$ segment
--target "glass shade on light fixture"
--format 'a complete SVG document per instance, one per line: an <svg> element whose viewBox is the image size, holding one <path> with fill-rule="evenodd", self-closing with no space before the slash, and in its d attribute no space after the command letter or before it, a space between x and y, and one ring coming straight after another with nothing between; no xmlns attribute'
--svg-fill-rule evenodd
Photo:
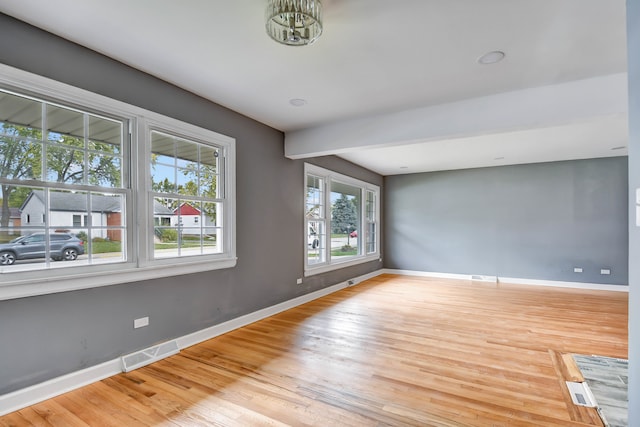
<svg viewBox="0 0 640 427"><path fill-rule="evenodd" d="M273 40L286 45L298 46L311 44L319 38L322 33L322 5L320 0L269 0L266 12L266 32Z"/></svg>

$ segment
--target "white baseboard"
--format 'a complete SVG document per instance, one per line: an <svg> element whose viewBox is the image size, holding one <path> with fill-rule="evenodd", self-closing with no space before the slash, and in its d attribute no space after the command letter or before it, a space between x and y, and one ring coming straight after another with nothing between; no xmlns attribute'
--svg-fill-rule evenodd
<svg viewBox="0 0 640 427"><path fill-rule="evenodd" d="M629 292L629 287L625 285L603 284L580 282L555 281L532 279L513 278L496 276L485 276L497 279L498 283L520 284L525 285L555 287L580 289L589 290L601 290L606 291ZM455 274L447 273L429 272L408 270L392 269L383 269L382 272L386 274L393 274L437 278L467 280L472 280L474 275Z"/></svg>
<svg viewBox="0 0 640 427"><path fill-rule="evenodd" d="M499 277L498 280L502 283L517 284L539 286L570 288L589 290L616 291L617 292L629 292L629 286L623 285L602 284L581 282L554 281L516 278Z"/></svg>
<svg viewBox="0 0 640 427"><path fill-rule="evenodd" d="M120 357L85 369L74 372L0 396L0 416L7 414L59 395L118 374L122 372L122 362ZM325 296L350 286L349 282L352 281L354 285L363 281L377 276L383 273L383 269L345 281L292 299L222 323L181 337L176 339L179 348L183 349L284 311Z"/></svg>
<svg viewBox="0 0 640 427"><path fill-rule="evenodd" d="M122 372L122 365L119 358L104 363L74 372L0 396L0 416L16 411L23 408L43 401L67 392L90 384L112 376Z"/></svg>
<svg viewBox="0 0 640 427"><path fill-rule="evenodd" d="M382 269L383 273L388 274L392 274L412 276L425 277L439 278L450 279L467 280L471 280L471 275L458 274L446 273L430 272L410 270L394 269Z"/></svg>

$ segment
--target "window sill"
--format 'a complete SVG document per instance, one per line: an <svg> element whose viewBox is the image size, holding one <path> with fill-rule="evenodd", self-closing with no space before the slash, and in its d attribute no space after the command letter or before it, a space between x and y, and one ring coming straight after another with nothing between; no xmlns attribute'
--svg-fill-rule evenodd
<svg viewBox="0 0 640 427"><path fill-rule="evenodd" d="M334 261L332 264L327 265L323 265L316 267L306 267L305 269L304 276L307 277L328 272L338 270L343 268L378 260L380 257L378 253L370 255L359 257L352 259L339 262Z"/></svg>
<svg viewBox="0 0 640 427"><path fill-rule="evenodd" d="M79 271L75 267L59 275L51 276L51 270L42 270L32 273L39 273L40 278L33 275L22 279L10 280L0 285L0 300L6 300L41 295L107 286L180 275L236 267L237 257L217 259L213 261L209 258L190 262L169 263L167 259L162 265L152 265L141 267L136 267L130 264L113 264L107 268L90 271Z"/></svg>

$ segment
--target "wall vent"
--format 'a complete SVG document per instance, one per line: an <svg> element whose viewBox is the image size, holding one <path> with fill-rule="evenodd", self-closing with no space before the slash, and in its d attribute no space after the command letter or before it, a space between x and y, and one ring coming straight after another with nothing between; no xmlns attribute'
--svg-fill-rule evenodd
<svg viewBox="0 0 640 427"><path fill-rule="evenodd" d="M122 363L122 368L123 372L129 372L133 370L170 356L178 353L179 351L178 345L176 340L173 340L126 355L121 357Z"/></svg>
<svg viewBox="0 0 640 427"><path fill-rule="evenodd" d="M472 282L473 281L479 281L488 282L497 283L497 276L474 275L471 276L471 277Z"/></svg>
<svg viewBox="0 0 640 427"><path fill-rule="evenodd" d="M585 382L574 382L566 381L567 386L569 390L572 400L575 405L589 407L596 407L597 405L594 397L587 383Z"/></svg>

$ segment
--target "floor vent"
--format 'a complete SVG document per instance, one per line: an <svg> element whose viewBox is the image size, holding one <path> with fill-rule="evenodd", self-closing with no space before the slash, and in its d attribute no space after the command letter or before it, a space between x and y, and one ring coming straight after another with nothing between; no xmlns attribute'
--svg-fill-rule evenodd
<svg viewBox="0 0 640 427"><path fill-rule="evenodd" d="M475 281L479 281L488 282L497 283L497 276L474 275L473 275L471 276L471 280Z"/></svg>
<svg viewBox="0 0 640 427"><path fill-rule="evenodd" d="M596 407L597 405L594 397L587 383L585 382L574 382L566 381L567 386L569 390L572 400L575 405L589 407Z"/></svg>
<svg viewBox="0 0 640 427"><path fill-rule="evenodd" d="M179 349L176 341L172 340L137 352L122 356L122 368L123 372L129 372L133 370L178 353Z"/></svg>

